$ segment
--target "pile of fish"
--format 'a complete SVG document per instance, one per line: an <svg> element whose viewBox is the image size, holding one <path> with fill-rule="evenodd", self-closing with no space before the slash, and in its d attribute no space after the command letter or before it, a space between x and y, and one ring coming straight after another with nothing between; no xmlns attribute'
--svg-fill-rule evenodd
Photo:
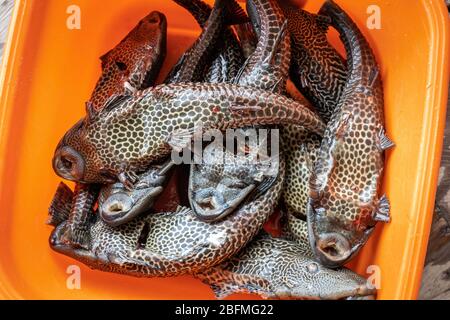
<svg viewBox="0 0 450 320"><path fill-rule="evenodd" d="M69 129L57 146L52 166L59 177L76 182L74 191L61 182L50 206L49 224L55 227L50 237L50 248L96 269L139 277L164 277L191 274L210 286L219 299L238 292L255 293L267 298L312 299L367 299L375 297L376 291L363 277L344 267L364 246L378 221L388 222L390 205L386 195L378 195L384 164L384 151L393 146L384 131L383 92L379 69L370 46L352 19L334 1L328 0L317 14L309 13L287 0L247 0L245 12L235 0L216 0L212 8L201 0L173 0L190 12L202 29L200 36L178 61L162 84L154 85L166 56L167 20L161 12L151 12L113 49L101 57L102 74L86 107L86 116ZM195 151L191 141L208 130L223 132L232 129L244 136L261 128L280 133L278 154L265 155L264 161L248 161L249 154L213 142L200 145L205 158L222 155L226 162L204 161L187 165L173 160L184 150ZM338 31L346 50L346 60L327 41L327 31L331 26ZM275 221L278 232L266 232L268 220Z"/></svg>

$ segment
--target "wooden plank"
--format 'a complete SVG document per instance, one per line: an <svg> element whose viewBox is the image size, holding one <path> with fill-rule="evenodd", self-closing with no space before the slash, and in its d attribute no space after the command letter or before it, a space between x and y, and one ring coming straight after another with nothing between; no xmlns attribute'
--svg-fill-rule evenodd
<svg viewBox="0 0 450 320"><path fill-rule="evenodd" d="M444 137L444 144L441 162L438 187L436 195L436 205L427 253L424 271L422 277L422 284L419 299L450 299L450 113L449 109L450 105L450 95L447 107L446 127Z"/></svg>
<svg viewBox="0 0 450 320"><path fill-rule="evenodd" d="M0 0L0 61L1 63L1 58L3 54L4 44L6 37L8 29L10 19L13 8L14 2L13 0Z"/></svg>

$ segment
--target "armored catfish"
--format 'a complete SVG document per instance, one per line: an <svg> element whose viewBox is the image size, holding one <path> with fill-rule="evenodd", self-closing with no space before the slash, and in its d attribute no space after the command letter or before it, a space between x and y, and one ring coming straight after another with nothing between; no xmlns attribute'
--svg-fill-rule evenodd
<svg viewBox="0 0 450 320"><path fill-rule="evenodd" d="M53 161L53 166L56 173L65 179L87 183L110 183L119 180L126 185L131 185L136 173L145 171L153 163L168 156L172 150L179 152L189 144L194 134L199 134L200 130L236 128L252 125L262 125L292 123L300 125L321 135L325 128L324 123L316 114L301 104L285 97L262 90L227 84L184 83L180 84L162 85L142 91L132 96L121 96L111 99L106 107L99 113L89 112L87 117L76 124L62 139L57 147Z"/></svg>
<svg viewBox="0 0 450 320"><path fill-rule="evenodd" d="M383 91L379 68L371 48L358 27L342 9L332 1L327 1L319 13L330 17L333 25L339 32L346 48L348 59L348 77L344 91L339 101L338 110L328 125L310 179L310 194L307 211L310 239L311 245L318 259L325 265L331 267L341 266L351 259L366 242L372 232L377 221L389 222L390 205L386 196L378 196L384 165L384 151L394 145L386 136L384 126Z"/></svg>

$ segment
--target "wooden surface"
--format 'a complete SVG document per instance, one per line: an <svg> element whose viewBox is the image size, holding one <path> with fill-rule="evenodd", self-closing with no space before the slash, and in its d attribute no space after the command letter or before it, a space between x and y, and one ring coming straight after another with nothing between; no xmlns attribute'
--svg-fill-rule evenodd
<svg viewBox="0 0 450 320"><path fill-rule="evenodd" d="M12 10L13 6L13 0L0 0L0 57L2 57L6 35Z"/></svg>
<svg viewBox="0 0 450 320"><path fill-rule="evenodd" d="M441 164L439 185L436 196L436 205L434 218L431 233L425 267L422 279L422 284L419 299L450 299L450 110L447 115L447 124L445 133L444 148ZM14 0L0 0L0 57L2 56L6 34L13 5ZM450 5L450 0L445 0L449 7ZM448 110L450 106L450 97L449 99Z"/></svg>
<svg viewBox="0 0 450 320"><path fill-rule="evenodd" d="M432 227L428 247L427 255L420 294L420 299L450 299L450 109L450 96L447 111L446 127L444 137L444 143L439 179L438 189L436 195L436 204Z"/></svg>

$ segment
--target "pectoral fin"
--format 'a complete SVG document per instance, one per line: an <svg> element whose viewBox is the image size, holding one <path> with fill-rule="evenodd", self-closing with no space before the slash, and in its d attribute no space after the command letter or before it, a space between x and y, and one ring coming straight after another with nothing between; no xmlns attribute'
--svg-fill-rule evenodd
<svg viewBox="0 0 450 320"><path fill-rule="evenodd" d="M49 210L49 216L47 222L48 225L57 226L68 219L72 208L74 193L65 183L61 182L59 185L50 205Z"/></svg>
<svg viewBox="0 0 450 320"><path fill-rule="evenodd" d="M379 149L383 151L391 148L395 146L395 143L388 137L387 136L384 129L381 129L379 135Z"/></svg>
<svg viewBox="0 0 450 320"><path fill-rule="evenodd" d="M377 221L386 223L390 222L391 217L390 216L390 203L386 195L385 194L379 199L376 211L374 213L374 220Z"/></svg>

